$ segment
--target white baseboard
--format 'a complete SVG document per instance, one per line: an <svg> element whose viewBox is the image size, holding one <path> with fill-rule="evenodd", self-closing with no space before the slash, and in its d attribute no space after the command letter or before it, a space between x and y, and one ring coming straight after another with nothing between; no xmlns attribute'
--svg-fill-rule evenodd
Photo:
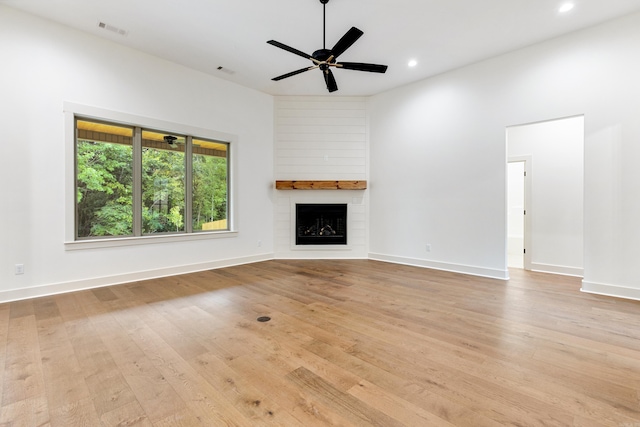
<svg viewBox="0 0 640 427"><path fill-rule="evenodd" d="M93 278L82 280L43 285L21 289L16 289L4 291L0 291L0 303L65 293L144 280L152 279L196 272L264 261L274 259L273 254L263 254L251 256L231 259L227 259L194 264L128 273L117 275Z"/></svg>
<svg viewBox="0 0 640 427"><path fill-rule="evenodd" d="M329 253L325 254L321 253L301 254L291 253L290 254L280 255L276 255L273 259L280 260L365 260L369 258L365 256L358 256L350 254L345 254L346 256L335 256L335 253Z"/></svg>
<svg viewBox="0 0 640 427"><path fill-rule="evenodd" d="M640 289L636 288L631 288L622 286L583 281L582 282L581 292L589 293L599 295L635 300L640 300Z"/></svg>
<svg viewBox="0 0 640 427"><path fill-rule="evenodd" d="M421 267L432 269L452 272L495 279L506 280L510 279L508 270L490 269L488 268L449 263L438 262L434 261L387 255L373 253L369 253L369 259L399 264Z"/></svg>
<svg viewBox="0 0 640 427"><path fill-rule="evenodd" d="M302 256L277 257L272 253L238 258L219 260L210 262L128 273L117 275L93 278L82 280L50 284L20 289L0 291L0 303L52 295L151 279L239 265L277 259L308 259ZM374 253L369 253L367 257L341 257L337 259L368 259L386 262L420 267L503 280L509 280L509 274L508 270L493 269L481 267L394 256ZM582 291L599 294L640 300L640 289L625 288L616 286L583 282ZM536 264L532 266L534 270L582 277L582 269ZM335 256L318 257L316 253L315 259L336 259Z"/></svg>
<svg viewBox="0 0 640 427"><path fill-rule="evenodd" d="M532 271L548 273L563 275L579 277L583 277L584 272L583 268L563 266L547 264L537 263L531 262L531 269Z"/></svg>

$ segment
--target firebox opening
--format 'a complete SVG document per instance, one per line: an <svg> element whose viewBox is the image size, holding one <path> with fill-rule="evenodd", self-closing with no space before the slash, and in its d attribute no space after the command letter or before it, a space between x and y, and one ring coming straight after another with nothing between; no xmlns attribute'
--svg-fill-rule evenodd
<svg viewBox="0 0 640 427"><path fill-rule="evenodd" d="M296 204L296 245L347 245L347 204Z"/></svg>

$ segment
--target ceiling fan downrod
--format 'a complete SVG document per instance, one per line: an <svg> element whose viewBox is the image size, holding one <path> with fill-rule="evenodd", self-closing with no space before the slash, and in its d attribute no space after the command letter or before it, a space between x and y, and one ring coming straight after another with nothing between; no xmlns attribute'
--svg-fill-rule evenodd
<svg viewBox="0 0 640 427"><path fill-rule="evenodd" d="M323 4L323 49L326 49L326 4L327 4L329 0L320 0L321 4Z"/></svg>

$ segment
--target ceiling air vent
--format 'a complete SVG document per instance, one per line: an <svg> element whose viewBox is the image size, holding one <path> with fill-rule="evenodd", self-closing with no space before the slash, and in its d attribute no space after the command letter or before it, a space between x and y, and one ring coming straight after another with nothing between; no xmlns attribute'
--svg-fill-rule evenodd
<svg viewBox="0 0 640 427"><path fill-rule="evenodd" d="M235 74L235 71L229 69L222 66L218 66L220 67L217 67L217 70L225 73L231 75Z"/></svg>
<svg viewBox="0 0 640 427"><path fill-rule="evenodd" d="M128 32L128 31L106 23L101 21L98 22L98 27L117 34L123 36L127 36Z"/></svg>

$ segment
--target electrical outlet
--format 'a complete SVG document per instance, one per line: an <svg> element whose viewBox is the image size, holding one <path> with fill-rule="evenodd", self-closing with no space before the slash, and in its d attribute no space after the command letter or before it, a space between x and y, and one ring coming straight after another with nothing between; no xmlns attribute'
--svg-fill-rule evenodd
<svg viewBox="0 0 640 427"><path fill-rule="evenodd" d="M426 244L426 248L425 246L426 252L431 252L431 244Z"/></svg>
<svg viewBox="0 0 640 427"><path fill-rule="evenodd" d="M16 264L15 267L15 273L16 275L20 275L24 274L24 264Z"/></svg>

